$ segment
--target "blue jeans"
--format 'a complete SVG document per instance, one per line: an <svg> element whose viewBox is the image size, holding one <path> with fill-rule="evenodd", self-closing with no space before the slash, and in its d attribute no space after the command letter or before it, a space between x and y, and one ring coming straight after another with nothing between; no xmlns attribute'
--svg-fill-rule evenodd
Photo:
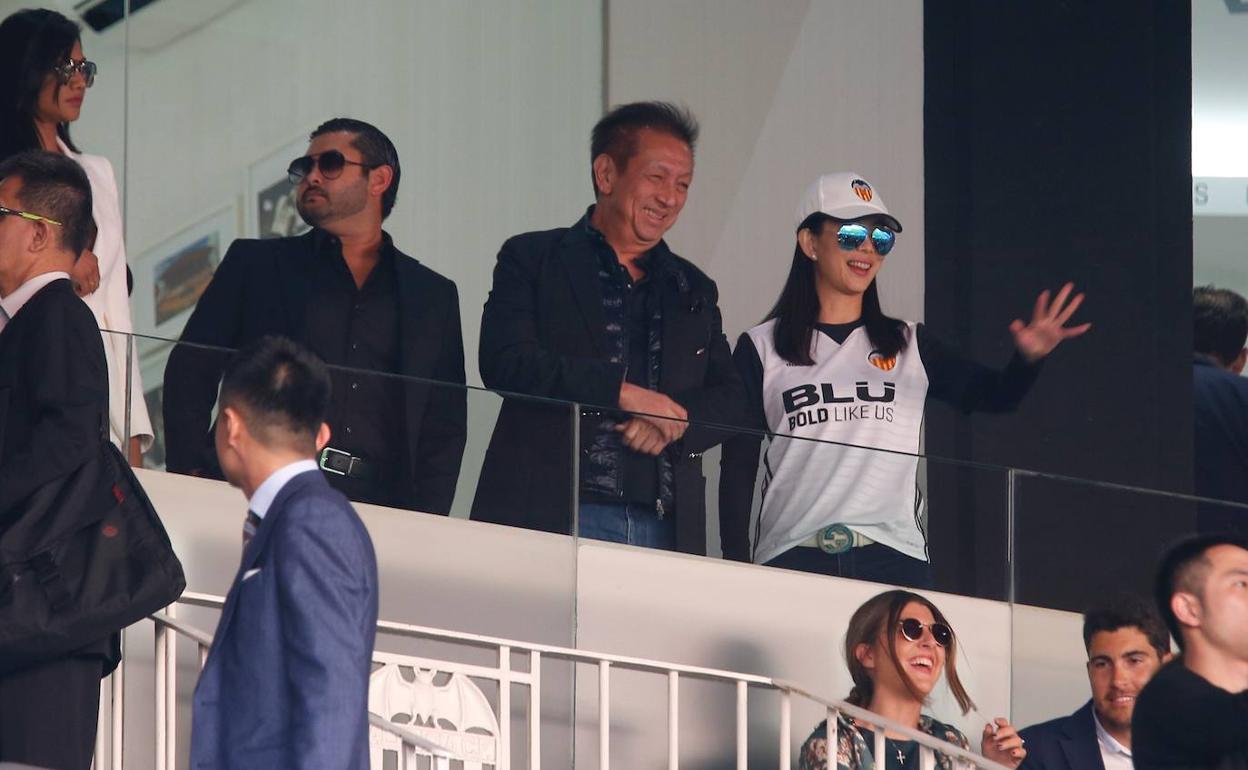
<svg viewBox="0 0 1248 770"><path fill-rule="evenodd" d="M669 515L660 520L653 505L634 503L596 503L580 502L579 537L665 550L676 550L676 533L674 517Z"/></svg>

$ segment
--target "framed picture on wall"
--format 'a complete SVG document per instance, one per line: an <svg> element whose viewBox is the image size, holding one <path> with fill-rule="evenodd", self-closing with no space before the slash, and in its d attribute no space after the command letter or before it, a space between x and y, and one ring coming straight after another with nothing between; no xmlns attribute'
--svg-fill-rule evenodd
<svg viewBox="0 0 1248 770"><path fill-rule="evenodd" d="M311 229L300 217L296 209L295 188L286 176L290 161L305 154L308 146L307 133L303 133L255 162L248 168L246 192L246 232L249 237L266 239L299 235Z"/></svg>
<svg viewBox="0 0 1248 770"><path fill-rule="evenodd" d="M179 336L191 311L207 286L229 245L237 235L238 217L236 204L225 206L146 251L132 262L135 284L132 296L132 308L136 332L171 340Z"/></svg>

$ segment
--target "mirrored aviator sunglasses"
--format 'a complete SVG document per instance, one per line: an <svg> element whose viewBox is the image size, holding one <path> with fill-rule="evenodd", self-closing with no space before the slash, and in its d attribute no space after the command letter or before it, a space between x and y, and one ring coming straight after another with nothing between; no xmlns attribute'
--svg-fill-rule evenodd
<svg viewBox="0 0 1248 770"><path fill-rule="evenodd" d="M942 647L948 648L953 638L952 630L946 625L939 622L927 625L915 618L904 618L899 623L900 631L905 638L912 642L920 642L925 627L929 629L935 642Z"/></svg>
<svg viewBox="0 0 1248 770"><path fill-rule="evenodd" d="M877 254L884 257L893 249L896 239L896 234L889 228L877 226L869 231L867 227L859 223L852 222L841 225L838 231L838 244L843 250L852 251L862 245L869 236Z"/></svg>
<svg viewBox="0 0 1248 770"><path fill-rule="evenodd" d="M84 77L85 87L91 88L98 72L98 66L93 62L85 59L76 62L71 59L55 67L53 71L57 76L61 85L68 85L72 79L75 72L79 73Z"/></svg>

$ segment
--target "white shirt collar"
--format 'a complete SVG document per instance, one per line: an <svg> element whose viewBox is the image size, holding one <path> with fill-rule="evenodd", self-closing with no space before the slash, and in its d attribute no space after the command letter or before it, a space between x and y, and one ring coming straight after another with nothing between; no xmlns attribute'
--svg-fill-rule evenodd
<svg viewBox="0 0 1248 770"><path fill-rule="evenodd" d="M283 487L294 477L305 472L319 469L317 463L309 458L291 463L273 472L255 491L249 500L249 510L262 519Z"/></svg>
<svg viewBox="0 0 1248 770"><path fill-rule="evenodd" d="M5 316L2 320L6 322L11 321L27 302L42 289L53 281L60 279L69 279L69 274L61 271L54 271L37 275L29 279L10 294L0 300L0 309L3 309ZM4 325L0 323L0 329Z"/></svg>
<svg viewBox="0 0 1248 770"><path fill-rule="evenodd" d="M1120 754L1130 758L1132 755L1130 749L1124 746L1102 726L1094 708L1093 713L1094 722L1097 736L1103 754L1107 753L1114 754Z"/></svg>

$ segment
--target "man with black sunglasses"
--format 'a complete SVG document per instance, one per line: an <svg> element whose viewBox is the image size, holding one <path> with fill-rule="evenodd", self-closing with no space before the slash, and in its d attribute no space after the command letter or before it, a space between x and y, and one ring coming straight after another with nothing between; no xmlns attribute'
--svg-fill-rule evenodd
<svg viewBox="0 0 1248 770"><path fill-rule="evenodd" d="M392 142L374 126L354 119L335 118L314 130L307 154L289 163L299 214L313 229L302 236L265 240L238 240L231 246L188 322L180 341L234 350L266 335L282 335L305 345L331 366L332 392L328 422L333 435L317 460L331 483L352 500L442 514L450 512L466 438L465 372L457 291L454 283L399 251L381 225L394 206L400 178L400 163ZM210 431L212 409L227 354L179 344L167 363L164 402L168 471L221 478Z"/></svg>

